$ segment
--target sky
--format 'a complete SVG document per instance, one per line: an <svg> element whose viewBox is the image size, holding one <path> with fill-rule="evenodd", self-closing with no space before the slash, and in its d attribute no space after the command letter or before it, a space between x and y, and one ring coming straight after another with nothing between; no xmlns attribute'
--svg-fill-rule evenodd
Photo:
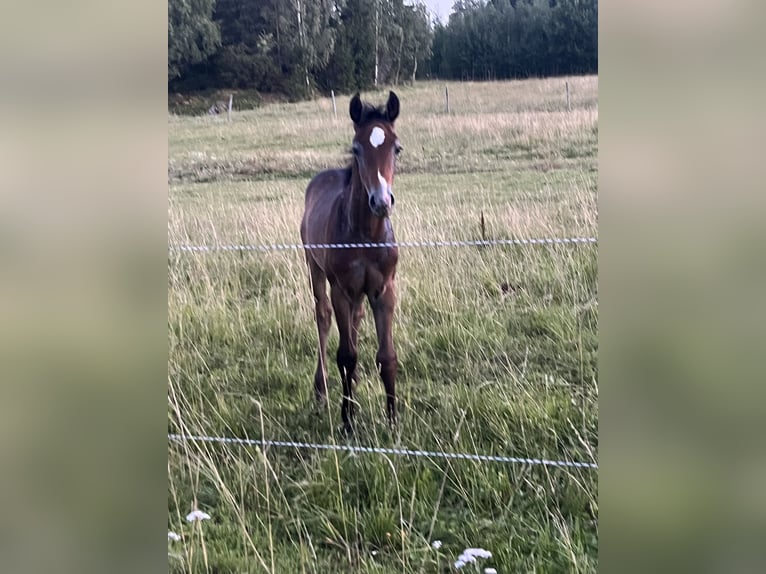
<svg viewBox="0 0 766 574"><path fill-rule="evenodd" d="M446 24L454 2L454 0L424 0L424 2L430 11L440 18L442 23Z"/></svg>

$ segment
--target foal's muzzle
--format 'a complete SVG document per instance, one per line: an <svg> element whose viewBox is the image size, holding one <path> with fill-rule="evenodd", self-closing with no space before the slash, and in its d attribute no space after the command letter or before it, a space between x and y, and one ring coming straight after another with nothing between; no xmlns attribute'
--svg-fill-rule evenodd
<svg viewBox="0 0 766 574"><path fill-rule="evenodd" d="M369 197L369 206L373 214L379 217L387 217L391 212L395 203L394 193L388 192L384 192L382 193L372 193Z"/></svg>

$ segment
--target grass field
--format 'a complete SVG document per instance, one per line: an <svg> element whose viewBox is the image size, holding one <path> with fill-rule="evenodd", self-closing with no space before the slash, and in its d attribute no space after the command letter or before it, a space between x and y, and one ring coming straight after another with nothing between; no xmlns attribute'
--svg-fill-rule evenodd
<svg viewBox="0 0 766 574"><path fill-rule="evenodd" d="M596 470L338 452L170 442L168 454L168 527L183 539L168 543L169 569L175 572L455 572L453 563L465 547L483 547L493 555L463 569L469 572L593 572L598 556L597 474ZM597 462L598 433L597 250L595 245L465 248L401 249L394 334L399 360L400 423L392 432L385 423L383 390L374 368L376 344L371 313L367 313L361 331L358 430L351 444ZM597 236L598 78L569 78L571 110L566 109L564 79L449 84L451 114L444 113L444 83L425 83L397 89L402 107L396 130L404 147L394 186L398 203L392 219L399 240L481 239L480 217L485 218L487 238ZM302 252L294 250L263 253L170 253L168 268L168 432L347 444L340 430L340 383L334 362L338 331L331 331L329 409L320 412L314 404L312 383L317 341L312 299ZM169 244L298 243L304 191L310 177L320 169L345 165L352 132L347 96L338 98L338 119L334 119L330 99L294 104L272 104L227 118L169 116ZM212 519L190 525L184 518L193 507L209 513ZM383 103L386 91L362 96Z"/></svg>

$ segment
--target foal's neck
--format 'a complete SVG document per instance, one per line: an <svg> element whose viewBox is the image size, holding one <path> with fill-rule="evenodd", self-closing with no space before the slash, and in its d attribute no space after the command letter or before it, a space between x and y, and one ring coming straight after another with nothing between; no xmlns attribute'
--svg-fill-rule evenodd
<svg viewBox="0 0 766 574"><path fill-rule="evenodd" d="M386 232L385 218L376 217L369 208L368 197L358 171L358 167L354 161L351 170L350 182L346 190L347 197L346 205L348 226L353 235L358 235L373 242L384 241Z"/></svg>

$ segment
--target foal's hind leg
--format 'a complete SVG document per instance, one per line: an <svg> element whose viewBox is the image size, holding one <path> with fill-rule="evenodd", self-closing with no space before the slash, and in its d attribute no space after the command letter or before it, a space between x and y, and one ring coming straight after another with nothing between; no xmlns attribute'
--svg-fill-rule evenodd
<svg viewBox="0 0 766 574"><path fill-rule="evenodd" d="M326 292L327 285L325 272L308 256L308 263L312 288L315 300L315 316L319 339L318 360L314 380L315 395L318 402L325 402L327 394L327 377L326 354L327 340L331 323L332 311L329 299Z"/></svg>

